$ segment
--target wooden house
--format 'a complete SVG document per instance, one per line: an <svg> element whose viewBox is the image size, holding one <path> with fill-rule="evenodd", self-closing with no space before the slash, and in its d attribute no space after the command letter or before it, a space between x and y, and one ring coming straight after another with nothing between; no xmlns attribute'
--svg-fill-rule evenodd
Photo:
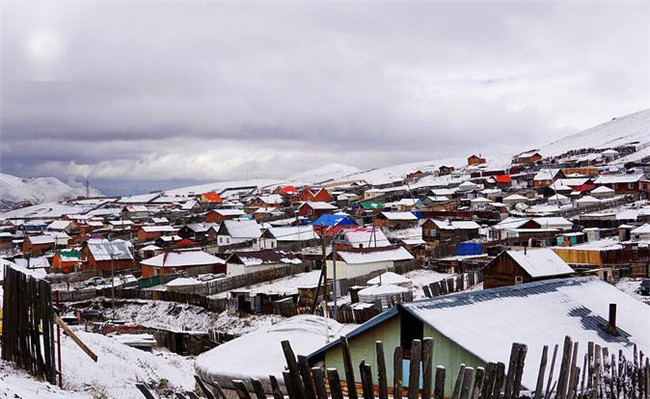
<svg viewBox="0 0 650 399"><path fill-rule="evenodd" d="M615 175L600 175L593 183L598 186L604 186L614 190L618 194L632 194L640 192L640 182L645 178L644 174L619 174Z"/></svg>
<svg viewBox="0 0 650 399"><path fill-rule="evenodd" d="M152 241L157 239L162 236L167 236L175 234L177 231L177 229L171 226L167 225L142 225L137 231L137 237L140 242Z"/></svg>
<svg viewBox="0 0 650 399"><path fill-rule="evenodd" d="M204 217L204 221L207 223L221 223L227 220L232 220L247 216L245 212L239 209L214 209L207 212Z"/></svg>
<svg viewBox="0 0 650 399"><path fill-rule="evenodd" d="M125 205L122 209L120 214L121 218L134 220L137 219L146 219L149 215L149 210L146 205L138 204L128 204L130 205Z"/></svg>
<svg viewBox="0 0 650 399"><path fill-rule="evenodd" d="M48 225L46 229L47 231L56 232L63 232L70 235L75 235L79 233L79 225L75 221L69 220L57 220Z"/></svg>
<svg viewBox="0 0 650 399"><path fill-rule="evenodd" d="M542 188L552 186L555 181L560 178L563 177L562 173L560 169L541 169L533 178L533 187L538 188Z"/></svg>
<svg viewBox="0 0 650 399"><path fill-rule="evenodd" d="M486 159L482 157L474 155L472 155L467 159L468 163L468 166L484 164L486 163Z"/></svg>
<svg viewBox="0 0 650 399"><path fill-rule="evenodd" d="M552 250L547 248L543 248L529 249L524 247L524 250L517 251L513 250L504 251L483 268L484 284L484 289L526 283L539 280L569 276L573 274L574 270Z"/></svg>
<svg viewBox="0 0 650 399"><path fill-rule="evenodd" d="M479 230L480 226L474 221L450 221L446 219L427 219L422 225L422 239L428 242L435 242L452 244L477 238L479 237Z"/></svg>
<svg viewBox="0 0 650 399"><path fill-rule="evenodd" d="M438 170L440 176L441 175L446 175L451 174L455 170L453 166L441 165Z"/></svg>
<svg viewBox="0 0 650 399"><path fill-rule="evenodd" d="M227 246L247 243L255 249L259 249L259 240L262 234L260 227L254 220L226 220L221 224L217 233L217 245L222 246Z"/></svg>
<svg viewBox="0 0 650 399"><path fill-rule="evenodd" d="M415 259L407 250L400 246L386 246L388 247L364 248L350 248L343 251L336 251L336 273L337 279L348 279L365 275L373 272L380 271L393 270L396 262L407 262ZM334 279L334 263L332 259L334 255L333 253L329 255L327 262L327 278Z"/></svg>
<svg viewBox="0 0 650 399"><path fill-rule="evenodd" d="M184 274L190 276L207 273L226 273L226 262L222 259L198 249L187 250L167 251L151 258L141 261L142 277L146 278L171 274Z"/></svg>
<svg viewBox="0 0 650 399"><path fill-rule="evenodd" d="M52 268L54 272L60 272L67 273L75 271L81 268L82 258L81 251L70 250L68 251L61 250L56 252L52 260Z"/></svg>
<svg viewBox="0 0 650 399"><path fill-rule="evenodd" d="M650 349L647 328L650 323L650 307L613 286L594 277L573 277L532 282L532 283L439 296L409 303L403 303L381 314L346 334L352 364L357 365L363 360L373 365L377 364L375 341L382 341L385 352L390 354L394 348L401 345L403 357L401 365L403 385L408 385L411 354L411 343L413 339L433 338L433 364L442 366L449 370L457 370L460 364L473 368L486 367L488 362L508 362L513 342L526 343L529 353L540 354L545 345L562 344L566 335L582 342L592 341L601 347L608 347L611 354L622 350L627 358L633 357L633 345L646 352ZM308 365L345 370L339 340L334 340L308 356ZM533 391L537 384L537 369L522 372L522 391ZM615 333L608 333L603 324L608 325L610 303L616 303L621 310L617 316ZM446 372L444 397L452 397L457 372ZM393 361L386 361L387 376L392 376L395 370ZM355 381L361 381L359 373L355 372Z"/></svg>
<svg viewBox="0 0 650 399"><path fill-rule="evenodd" d="M298 207L298 215L309 219L313 221L317 219L322 215L326 214L330 214L336 211L337 209L336 207L326 202L305 202Z"/></svg>
<svg viewBox="0 0 650 399"><path fill-rule="evenodd" d="M307 187L302 190L298 196L293 199L293 203L300 202L323 202L328 203L332 201L332 197L326 189L322 188L315 188Z"/></svg>
<svg viewBox="0 0 650 399"><path fill-rule="evenodd" d="M23 240L22 249L23 253L28 253L32 256L39 256L44 254L49 251L54 250L56 246L56 238L52 235L46 235L42 235L28 236Z"/></svg>
<svg viewBox="0 0 650 399"><path fill-rule="evenodd" d="M214 209L220 206L224 202L220 194L215 192L202 193L198 198L199 203L202 208L207 210Z"/></svg>
<svg viewBox="0 0 650 399"><path fill-rule="evenodd" d="M269 227L262 235L260 241L260 249L299 250L304 247L317 245L319 237L314 230L314 226L310 225L305 225L301 226Z"/></svg>
<svg viewBox="0 0 650 399"><path fill-rule="evenodd" d="M97 240L92 239L88 241L83 247L81 251L82 255L82 270L97 270L103 272L111 272L111 270L115 270L130 269L135 267L135 261L131 253L131 249L128 242L121 240L110 241L101 239Z"/></svg>
<svg viewBox="0 0 650 399"><path fill-rule="evenodd" d="M537 152L533 150L534 151L529 151L518 155L514 158L513 163L518 164L531 164L536 163L542 160L543 159L539 152Z"/></svg>
<svg viewBox="0 0 650 399"><path fill-rule="evenodd" d="M275 250L269 249L255 251L234 251L227 260L227 273L229 276L234 275L239 275L282 267L287 265L296 264L301 264L302 262L294 252Z"/></svg>
<svg viewBox="0 0 650 399"><path fill-rule="evenodd" d="M384 227L392 229L401 229L406 228L413 227L417 226L418 222L418 218L411 212L406 211L402 212L380 212L375 218L374 225L377 227Z"/></svg>

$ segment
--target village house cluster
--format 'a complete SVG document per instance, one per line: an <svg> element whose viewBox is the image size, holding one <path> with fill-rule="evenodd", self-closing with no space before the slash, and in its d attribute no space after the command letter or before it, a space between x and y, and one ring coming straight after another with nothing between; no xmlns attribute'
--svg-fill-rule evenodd
<svg viewBox="0 0 650 399"><path fill-rule="evenodd" d="M589 298L595 291L608 292L620 305L637 309L619 317L619 328L629 328L630 339L647 346L647 337L641 339L630 318L641 311L631 298L610 286L625 277L648 278L650 255L650 182L644 162L613 167L611 162L635 148L619 147L571 151L551 158L535 150L515 155L506 166L494 167L487 158L471 154L463 165L433 165L376 184L356 176L306 183L287 181L266 185L221 183L218 189L161 192L123 197L80 198L55 204L35 205L0 214L0 248L3 258L41 274L51 281L61 302L72 302L100 297L134 298L188 303L216 312L228 310L246 314L273 314L284 318L309 313L329 316L330 344L308 337L321 335L310 316L285 321L277 329L239 338L218 332L184 335L188 342L175 348L180 353L199 354L221 342L230 341L198 357L196 372L233 390L227 383L242 371L231 368L232 354L239 350L261 356L284 339L305 340L302 352L312 365L342 367L336 336L347 334L353 358L362 357L369 341L379 339L408 349L411 338L435 337L437 362L451 365L460 360L479 367L496 355L459 333L485 312L498 312L501 324L527 317L522 310L537 300L567 310L554 316L565 329L548 330L553 339L582 331L581 323L570 314L574 306L601 313ZM260 368L269 376L282 361L276 350ZM512 340L547 327L530 321ZM498 326L486 322L485 334L497 339ZM569 301L563 291L584 290ZM297 278L290 288L283 281L288 275ZM457 323L441 322L440 315Z"/></svg>

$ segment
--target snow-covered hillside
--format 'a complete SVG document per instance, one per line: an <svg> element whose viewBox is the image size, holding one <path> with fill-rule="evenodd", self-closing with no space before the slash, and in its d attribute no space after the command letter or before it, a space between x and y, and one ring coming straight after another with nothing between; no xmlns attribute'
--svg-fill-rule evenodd
<svg viewBox="0 0 650 399"><path fill-rule="evenodd" d="M5 210L10 209L18 204L25 202L29 202L35 204L65 200L74 198L85 195L85 187L73 187L53 177L22 178L6 174L0 173L0 206L4 206ZM101 196L102 194L94 188L90 188L89 193L91 197Z"/></svg>
<svg viewBox="0 0 650 399"><path fill-rule="evenodd" d="M630 144L633 144L642 149L650 147L650 109L619 117L594 127L565 137L540 148L539 151L543 156L554 156L562 154L568 151L587 147L594 148L613 148ZM646 155L642 155L636 159L639 159Z"/></svg>
<svg viewBox="0 0 650 399"><path fill-rule="evenodd" d="M297 182L304 182L312 184L322 182L329 180L339 180L349 175L362 171L358 168L340 163L333 163L318 168L298 173L287 178L287 180Z"/></svg>

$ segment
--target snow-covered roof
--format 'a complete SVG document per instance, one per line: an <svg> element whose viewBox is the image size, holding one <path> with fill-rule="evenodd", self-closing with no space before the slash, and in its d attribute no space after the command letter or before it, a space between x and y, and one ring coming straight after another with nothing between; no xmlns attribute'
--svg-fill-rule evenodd
<svg viewBox="0 0 650 399"><path fill-rule="evenodd" d="M468 230L479 229L480 225L473 221L450 221L446 219L442 220L438 219L430 219L436 225L438 229L443 230Z"/></svg>
<svg viewBox="0 0 650 399"><path fill-rule="evenodd" d="M168 225L145 225L141 226L141 228L144 232L148 233L159 232L174 232L177 230L173 227Z"/></svg>
<svg viewBox="0 0 650 399"><path fill-rule="evenodd" d="M227 220L223 222L223 224L227 230L229 235L233 238L259 238L262 233L259 225L255 221L251 220Z"/></svg>
<svg viewBox="0 0 650 399"><path fill-rule="evenodd" d="M270 227L268 228L268 232L278 241L306 241L319 238L317 237L319 236L315 233L312 225L305 225L301 226L292 226Z"/></svg>
<svg viewBox="0 0 650 399"><path fill-rule="evenodd" d="M590 195L589 195L588 195L576 200L576 203L598 203L602 201Z"/></svg>
<svg viewBox="0 0 650 399"><path fill-rule="evenodd" d="M562 344L567 335L580 344L578 358L583 358L588 342L592 341L604 347L608 347L612 354L622 349L628 358L632 355L634 343L645 353L650 352L650 335L647 327L650 323L650 307L611 285L595 277L580 277L549 280L493 289L489 289L439 297L401 304L404 309L485 362L508 361L512 343L519 342L528 344L528 353L540 354L544 345ZM617 319L618 336L609 334L601 327L608 324L609 303L616 303L618 308ZM537 368L526 368L521 382L525 389L534 389L537 377Z"/></svg>
<svg viewBox="0 0 650 399"><path fill-rule="evenodd" d="M508 196L503 199L504 203L506 201L527 201L528 199L528 198L518 194L513 194L509 196Z"/></svg>
<svg viewBox="0 0 650 399"><path fill-rule="evenodd" d="M414 259L413 257L407 250L402 247L397 247L395 248L391 248L380 250L374 249L370 251L365 250L352 252L348 251L337 251L337 255L345 262L348 264L361 264L386 261L401 261Z"/></svg>
<svg viewBox="0 0 650 399"><path fill-rule="evenodd" d="M367 281L367 285L385 285L389 284L402 285L412 283L410 279L399 274L392 272L386 272L378 276Z"/></svg>
<svg viewBox="0 0 650 399"><path fill-rule="evenodd" d="M650 234L650 224L646 223L641 226L635 229L631 230L630 234Z"/></svg>
<svg viewBox="0 0 650 399"><path fill-rule="evenodd" d="M124 260L133 260L128 244L124 241L120 240L111 241L105 240L89 240L87 244L90 252L96 261Z"/></svg>
<svg viewBox="0 0 650 399"><path fill-rule="evenodd" d="M245 212L239 209L232 209L229 208L225 209L214 209L209 212L214 212L220 215L225 216L241 216L245 215Z"/></svg>
<svg viewBox="0 0 650 399"><path fill-rule="evenodd" d="M46 234L43 235L31 236L28 237L28 239L32 245L38 245L53 244L56 242L56 238L52 235Z"/></svg>
<svg viewBox="0 0 650 399"><path fill-rule="evenodd" d="M547 277L571 274L575 271L552 250L547 248L541 248L539 249L529 249L525 251L519 251L511 250L507 251L507 255L509 256L527 272L532 278Z"/></svg>
<svg viewBox="0 0 650 399"><path fill-rule="evenodd" d="M386 236L381 229L371 227L369 228L358 228L346 229L341 232L346 242L356 248L363 247L385 247L391 245Z"/></svg>
<svg viewBox="0 0 650 399"><path fill-rule="evenodd" d="M149 245L148 245L139 249L141 251L156 251L161 249L161 248L155 245L151 244Z"/></svg>
<svg viewBox="0 0 650 399"><path fill-rule="evenodd" d="M483 197L478 197L471 200L470 201L471 204L483 204L492 203L493 201Z"/></svg>
<svg viewBox="0 0 650 399"><path fill-rule="evenodd" d="M169 287L180 287L187 286L200 285L204 283L199 280L194 278L186 277L180 277L166 283L165 285Z"/></svg>
<svg viewBox="0 0 650 399"><path fill-rule="evenodd" d="M49 230L63 230L67 228L72 222L73 221L63 220L57 220L48 225L47 228Z"/></svg>
<svg viewBox="0 0 650 399"><path fill-rule="evenodd" d="M538 223L542 227L558 227L571 228L573 225L573 223L563 217L554 217L541 217L533 218L532 220Z"/></svg>
<svg viewBox="0 0 650 399"><path fill-rule="evenodd" d="M535 175L533 179L534 181L551 180L558 174L559 170L560 169L542 169Z"/></svg>
<svg viewBox="0 0 650 399"><path fill-rule="evenodd" d="M337 209L337 207L328 203L324 202L305 202L300 206L308 206L315 210L333 210Z"/></svg>
<svg viewBox="0 0 650 399"><path fill-rule="evenodd" d="M381 285L374 285L370 287L362 289L358 293L360 300L364 302L373 302L374 299L379 297L395 295L407 292L410 290L407 288L392 284L383 284Z"/></svg>
<svg viewBox="0 0 650 399"><path fill-rule="evenodd" d="M608 194L613 193L616 191L606 186L600 186L596 188L592 190L591 189L591 194Z"/></svg>
<svg viewBox="0 0 650 399"><path fill-rule="evenodd" d="M157 267L182 267L217 264L225 264L226 262L220 258L200 250L190 250L186 251L174 251L166 252L140 262L143 265Z"/></svg>
<svg viewBox="0 0 650 399"><path fill-rule="evenodd" d="M388 220L395 220L404 221L417 220L417 217L411 212L405 211L403 212L381 212L380 214Z"/></svg>
<svg viewBox="0 0 650 399"><path fill-rule="evenodd" d="M330 341L336 340L346 330L344 326L333 320L313 315L299 315L258 330L220 345L213 349L198 356L195 362L195 371L203 379L207 381L218 381L223 387L232 388L232 379L243 379L247 381L251 378L257 378L270 389L269 375L275 376L282 385L282 376L286 363L281 344L284 340L290 341L292 349L296 355L308 355L321 347Z"/></svg>
<svg viewBox="0 0 650 399"><path fill-rule="evenodd" d="M594 182L594 184L609 184L634 183L638 181L644 177L644 174L620 174L616 175L602 175L597 178Z"/></svg>

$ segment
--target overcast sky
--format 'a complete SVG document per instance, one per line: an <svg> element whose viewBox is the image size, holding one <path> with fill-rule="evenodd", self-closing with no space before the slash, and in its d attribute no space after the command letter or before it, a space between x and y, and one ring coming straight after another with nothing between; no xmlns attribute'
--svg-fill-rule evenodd
<svg viewBox="0 0 650 399"><path fill-rule="evenodd" d="M21 176L56 176L65 180L82 180L87 172L92 180L132 181L186 179L224 180L248 177L281 177L336 161L363 168L446 157L521 151L626 114L648 108L650 101L650 2L410 2L406 3L194 2L1 2L2 10L2 103L0 171Z"/></svg>

